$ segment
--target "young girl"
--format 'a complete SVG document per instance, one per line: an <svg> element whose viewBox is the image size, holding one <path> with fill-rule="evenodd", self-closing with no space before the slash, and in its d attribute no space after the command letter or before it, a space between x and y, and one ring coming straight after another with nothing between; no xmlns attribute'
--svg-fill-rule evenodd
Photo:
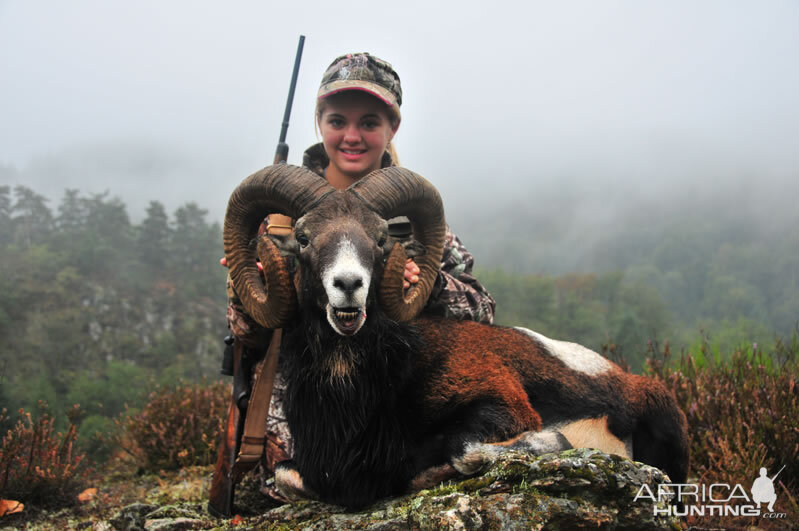
<svg viewBox="0 0 799 531"><path fill-rule="evenodd" d="M316 122L323 141L305 150L303 165L326 179L334 188L344 189L375 170L397 164L397 155L391 142L400 127L402 95L399 77L390 64L366 53L356 53L336 58L324 74L317 97ZM495 302L491 296L472 274L473 258L456 236L447 230L441 267L432 292L424 311L448 317L493 323ZM229 326L236 339L248 347L265 351L272 331L264 329L247 315L228 280L229 302L227 316ZM291 455L291 438L282 413L282 385L278 374L270 410L268 427L270 444L267 451L278 455L268 455L269 466ZM265 231L280 238L290 234L290 219L271 214L265 221ZM411 237L410 225L404 217L389 221L389 233L400 241ZM405 268L405 288L417 282L419 269L410 258Z"/></svg>

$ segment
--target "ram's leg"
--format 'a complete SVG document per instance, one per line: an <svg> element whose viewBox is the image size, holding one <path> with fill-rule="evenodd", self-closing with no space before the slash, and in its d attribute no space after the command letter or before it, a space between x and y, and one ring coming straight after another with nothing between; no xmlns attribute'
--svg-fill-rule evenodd
<svg viewBox="0 0 799 531"><path fill-rule="evenodd" d="M468 364L462 360L447 367L449 378L438 383L436 388L442 390L442 396L453 396L443 407L451 408L450 412L440 425L438 435L443 439L443 461L450 463L460 473L471 474L495 460L488 448L485 453L478 450L487 443L498 443L525 432L538 432L542 427L541 417L533 408L518 376L498 359L495 363L486 363L480 359ZM458 391L443 392L457 383L462 386ZM463 386L463 382L470 382L468 386Z"/></svg>
<svg viewBox="0 0 799 531"><path fill-rule="evenodd" d="M566 438L559 431L544 431L534 432L530 431L521 434L509 440L497 443L489 443L475 442L467 443L462 454L452 459L452 464L455 469L462 474L469 475L476 474L494 462L501 454L511 450L519 451L538 455L565 450L573 447Z"/></svg>
<svg viewBox="0 0 799 531"><path fill-rule="evenodd" d="M522 444L526 452L533 448L540 453L561 447L562 443L548 434L543 435L538 431L541 427L540 415L533 410L525 396L517 399L508 393L500 399L484 400L477 401L464 408L454 420L452 430L445 434L447 450L447 461L461 474L473 474L493 463L497 455L512 447L521 449Z"/></svg>
<svg viewBox="0 0 799 531"><path fill-rule="evenodd" d="M632 445L630 440L621 440L610 431L607 417L582 419L562 423L555 427L538 432L525 432L507 441L496 443L471 443L466 445L463 455L453 461L453 466L460 472L466 474L474 474L492 462L501 454L509 450L514 450L539 455L552 452L557 452L572 448L594 448L610 454L614 454L628 458L632 458Z"/></svg>
<svg viewBox="0 0 799 531"><path fill-rule="evenodd" d="M641 387L643 399L633 434L633 458L664 470L675 484L686 482L689 462L689 442L686 417L679 407L671 391L667 390L661 383L639 377L637 383Z"/></svg>
<svg viewBox="0 0 799 531"><path fill-rule="evenodd" d="M461 475L470 475L478 473L494 462L500 454L509 450L513 450L540 455L546 453L561 451L572 447L567 439L557 431L545 431L539 432L529 431L524 432L509 440L496 443L470 442L464 443L463 451L451 456L450 463L430 467L417 474L411 482L410 487L411 492L433 487Z"/></svg>
<svg viewBox="0 0 799 531"><path fill-rule="evenodd" d="M293 460L287 460L279 463L275 466L275 484L281 494L290 501L297 501L305 499L319 499L314 493L305 487L304 482Z"/></svg>
<svg viewBox="0 0 799 531"><path fill-rule="evenodd" d="M432 466L420 472L411 480L408 492L416 492L424 489L428 489L436 487L449 480L459 477L460 473L450 464L443 464L445 465Z"/></svg>

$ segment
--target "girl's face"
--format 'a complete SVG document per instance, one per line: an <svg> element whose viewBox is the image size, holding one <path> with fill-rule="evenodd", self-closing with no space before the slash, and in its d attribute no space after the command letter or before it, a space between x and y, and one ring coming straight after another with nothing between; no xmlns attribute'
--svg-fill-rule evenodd
<svg viewBox="0 0 799 531"><path fill-rule="evenodd" d="M348 178L354 182L371 172L380 168L382 156L398 127L392 126L386 105L375 97L358 90L350 90L328 96L324 101L322 113L319 118L319 126L325 150L329 158L328 177L331 171Z"/></svg>

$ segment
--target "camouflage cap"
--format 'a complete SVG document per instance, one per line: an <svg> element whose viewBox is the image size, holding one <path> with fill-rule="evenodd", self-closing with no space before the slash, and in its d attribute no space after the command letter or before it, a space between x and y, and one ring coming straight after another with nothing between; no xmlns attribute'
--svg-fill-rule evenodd
<svg viewBox="0 0 799 531"><path fill-rule="evenodd" d="M360 90L369 93L385 102L388 106L401 105L402 101L402 93L399 76L389 63L367 53L355 53L337 57L324 73L317 97L321 99L339 92L349 90Z"/></svg>

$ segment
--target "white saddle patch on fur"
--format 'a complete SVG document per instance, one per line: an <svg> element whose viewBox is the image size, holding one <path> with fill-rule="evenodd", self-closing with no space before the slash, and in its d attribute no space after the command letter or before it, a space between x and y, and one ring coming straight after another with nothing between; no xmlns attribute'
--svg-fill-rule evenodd
<svg viewBox="0 0 799 531"><path fill-rule="evenodd" d="M599 354L579 344L551 339L538 333L522 327L513 327L518 331L527 335L535 339L543 345L550 354L559 359L571 369L591 375L598 375L610 370L612 368L612 364Z"/></svg>

